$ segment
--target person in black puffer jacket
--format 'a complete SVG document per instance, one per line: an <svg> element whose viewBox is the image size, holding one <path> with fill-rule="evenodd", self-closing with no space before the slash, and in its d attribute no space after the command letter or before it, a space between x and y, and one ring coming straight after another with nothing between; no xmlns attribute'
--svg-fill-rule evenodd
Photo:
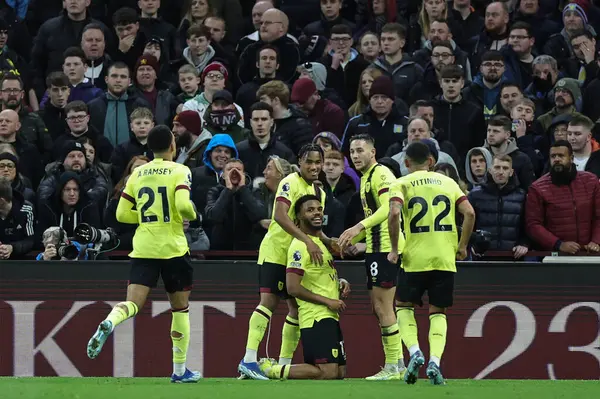
<svg viewBox="0 0 600 399"><path fill-rule="evenodd" d="M507 155L494 156L493 165L488 175L486 183L474 189L469 193L468 198L476 211L477 217L475 229L491 232L491 250L512 251L515 258L520 258L528 251L529 241L525 232L525 206L526 192L519 187L518 179L513 170L511 157Z"/></svg>

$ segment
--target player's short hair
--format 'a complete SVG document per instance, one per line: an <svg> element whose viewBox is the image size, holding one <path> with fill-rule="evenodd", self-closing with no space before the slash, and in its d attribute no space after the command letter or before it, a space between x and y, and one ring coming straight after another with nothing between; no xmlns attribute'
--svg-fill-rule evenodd
<svg viewBox="0 0 600 399"><path fill-rule="evenodd" d="M172 143L173 138L173 134L170 128L165 125L157 125L151 129L148 135L147 144L150 150L154 153L158 153L163 152L169 149Z"/></svg>
<svg viewBox="0 0 600 399"><path fill-rule="evenodd" d="M325 159L333 159L338 160L343 162L344 160L344 156L341 151L333 149L331 150L326 152L325 155Z"/></svg>
<svg viewBox="0 0 600 399"><path fill-rule="evenodd" d="M410 105L409 112L411 116L413 116L417 114L419 108L424 107L433 107L433 105L430 101L426 100L419 100Z"/></svg>
<svg viewBox="0 0 600 399"><path fill-rule="evenodd" d="M260 101L253 104L250 109L250 118L252 118L252 115L254 111L268 111L271 118L273 118L273 108L268 104L264 102Z"/></svg>
<svg viewBox="0 0 600 399"><path fill-rule="evenodd" d="M580 126L584 128L585 130L590 131L594 128L594 123L591 119L584 115L575 115L577 116L573 116L573 117L569 123L570 126Z"/></svg>
<svg viewBox="0 0 600 399"><path fill-rule="evenodd" d="M258 100L265 95L271 99L278 98L281 104L284 108L288 106L290 98L290 92L288 86L283 82L279 80L274 80L266 83L260 86L256 94L257 101Z"/></svg>
<svg viewBox="0 0 600 399"><path fill-rule="evenodd" d="M65 107L65 115L67 115L71 112L84 112L88 115L89 111L87 104L84 101L78 100L75 101L69 102Z"/></svg>
<svg viewBox="0 0 600 399"><path fill-rule="evenodd" d="M464 72L463 68L459 65L449 65L444 67L443 67L440 73L440 77L443 79L464 79Z"/></svg>
<svg viewBox="0 0 600 399"><path fill-rule="evenodd" d="M12 202L13 198L13 190L11 184L8 180L2 179L0 179L0 199L3 199L8 202Z"/></svg>
<svg viewBox="0 0 600 399"><path fill-rule="evenodd" d="M196 37L204 37L208 40L212 39L211 38L211 32L209 28L203 25L199 24L192 24L186 33L186 39L190 39L195 36Z"/></svg>
<svg viewBox="0 0 600 399"><path fill-rule="evenodd" d="M573 151L572 146L567 140L557 140L559 141L555 141L550 147L550 148L565 147L569 150L568 151L569 155L573 155Z"/></svg>
<svg viewBox="0 0 600 399"><path fill-rule="evenodd" d="M506 154L498 154L493 157L493 161L498 160L498 161L507 162L510 164L511 168L513 163L512 157Z"/></svg>
<svg viewBox="0 0 600 399"><path fill-rule="evenodd" d="M351 137L349 142L350 144L355 141L360 140L362 140L368 143L372 146L376 145L375 144L375 140L371 135L364 133L360 134L356 134Z"/></svg>
<svg viewBox="0 0 600 399"><path fill-rule="evenodd" d="M84 65L87 61L87 58L83 50L79 47L77 47L73 46L66 49L63 54L63 61L70 57L75 57L80 58L80 59Z"/></svg>
<svg viewBox="0 0 600 399"><path fill-rule="evenodd" d="M56 72L52 72L47 76L46 81L46 86L49 90L52 86L61 87L69 87L70 83L68 78L63 72L55 71Z"/></svg>
<svg viewBox="0 0 600 399"><path fill-rule="evenodd" d="M406 157L415 163L419 165L425 164L428 160L431 155L431 153L428 145L420 141L411 143L406 150Z"/></svg>
<svg viewBox="0 0 600 399"><path fill-rule="evenodd" d="M125 63L121 61L117 61L113 63L112 63L107 70L107 75L110 75L112 69L125 69L128 71L128 75L131 76L131 72L128 65Z"/></svg>
<svg viewBox="0 0 600 399"><path fill-rule="evenodd" d="M186 64L181 67L180 67L178 71L178 75L187 74L192 74L197 77L199 77L200 76L197 69L191 65L190 64Z"/></svg>
<svg viewBox="0 0 600 399"><path fill-rule="evenodd" d="M394 22L389 22L391 23L387 23L382 27L381 34L386 33L394 33L398 35L400 39L405 39L406 37L406 27L401 24Z"/></svg>
<svg viewBox="0 0 600 399"><path fill-rule="evenodd" d="M302 160L308 153L313 152L318 152L322 160L324 157L324 153L322 149L319 145L310 143L306 144L300 148L298 155L298 160Z"/></svg>
<svg viewBox="0 0 600 399"><path fill-rule="evenodd" d="M491 117L489 121L488 122L488 126L493 126L500 127L506 132L511 132L512 128L512 121L507 116L501 115L496 115L492 117Z"/></svg>
<svg viewBox="0 0 600 399"><path fill-rule="evenodd" d="M303 204L309 201L315 200L319 202L320 204L320 198L313 194L308 194L299 198L296 202L294 206L294 212L297 216L302 208Z"/></svg>
<svg viewBox="0 0 600 399"><path fill-rule="evenodd" d="M149 108L143 107L139 107L141 108L137 108L132 112L130 116L130 120L133 121L139 119L148 119L153 121L154 120L154 116L152 112Z"/></svg>
<svg viewBox="0 0 600 399"><path fill-rule="evenodd" d="M139 17L137 12L133 8L127 7L122 7L116 11L113 15L112 19L114 27L120 26L124 26L137 23L139 22Z"/></svg>

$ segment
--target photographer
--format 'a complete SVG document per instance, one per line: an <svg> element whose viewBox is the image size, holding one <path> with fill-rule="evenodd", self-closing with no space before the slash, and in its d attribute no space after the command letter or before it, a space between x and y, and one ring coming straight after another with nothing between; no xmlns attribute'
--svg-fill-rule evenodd
<svg viewBox="0 0 600 399"><path fill-rule="evenodd" d="M87 249L94 245L92 244L83 245L75 241L71 241L67 238L64 230L59 227L50 227L45 230L42 236L42 243L44 247L44 252L38 254L36 260L40 261L61 260L59 261L72 260L88 260L88 256Z"/></svg>
<svg viewBox="0 0 600 399"><path fill-rule="evenodd" d="M11 259L22 259L33 248L34 240L34 217L32 204L24 200L23 195L11 187L10 182L0 178L0 260Z"/></svg>

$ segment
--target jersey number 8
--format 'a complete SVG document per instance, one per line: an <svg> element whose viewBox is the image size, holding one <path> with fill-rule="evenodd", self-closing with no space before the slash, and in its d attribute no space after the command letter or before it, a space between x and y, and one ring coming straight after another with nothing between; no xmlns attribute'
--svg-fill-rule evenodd
<svg viewBox="0 0 600 399"><path fill-rule="evenodd" d="M156 195L153 189L149 187L144 187L139 190L138 195L138 199L140 199L145 195L149 196L147 200L142 207L140 211L142 223L157 222L158 218L156 214L146 215L146 213L153 205L156 199ZM167 224L170 220L170 215L168 199L167 192L167 188L163 186L158 187L158 192L162 198L161 201L162 204L163 220Z"/></svg>
<svg viewBox="0 0 600 399"><path fill-rule="evenodd" d="M429 206L426 200L422 197L417 196L410 199L408 203L408 209L412 209L416 204L420 204L420 209L412 218L410 222L410 233L425 233L430 232L430 226L426 225L419 226L418 224L427 213L429 209ZM452 224L441 224L441 221L450 214L451 204L450 199L444 195L438 195L432 200L432 207L436 207L442 203L444 206L441 212L436 216L434 221L433 230L437 232L441 232L452 231Z"/></svg>

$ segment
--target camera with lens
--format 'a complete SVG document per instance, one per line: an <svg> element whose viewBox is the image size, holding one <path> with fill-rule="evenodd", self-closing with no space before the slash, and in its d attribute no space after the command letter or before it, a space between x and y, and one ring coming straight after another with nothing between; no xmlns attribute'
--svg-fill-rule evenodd
<svg viewBox="0 0 600 399"><path fill-rule="evenodd" d="M486 251L490 248L491 244L491 234L489 231L481 230L477 230L472 233L470 240L470 245L475 253L476 254L482 256L484 255Z"/></svg>
<svg viewBox="0 0 600 399"><path fill-rule="evenodd" d="M61 241L56 246L57 254L56 259L58 260L62 259L73 260L77 259L79 255L79 249L74 245L69 242L65 242Z"/></svg>
<svg viewBox="0 0 600 399"><path fill-rule="evenodd" d="M86 223L80 223L74 230L73 234L76 241L83 244L105 244L110 243L116 241L116 235L114 231L110 228L106 229L99 229L92 226Z"/></svg>

